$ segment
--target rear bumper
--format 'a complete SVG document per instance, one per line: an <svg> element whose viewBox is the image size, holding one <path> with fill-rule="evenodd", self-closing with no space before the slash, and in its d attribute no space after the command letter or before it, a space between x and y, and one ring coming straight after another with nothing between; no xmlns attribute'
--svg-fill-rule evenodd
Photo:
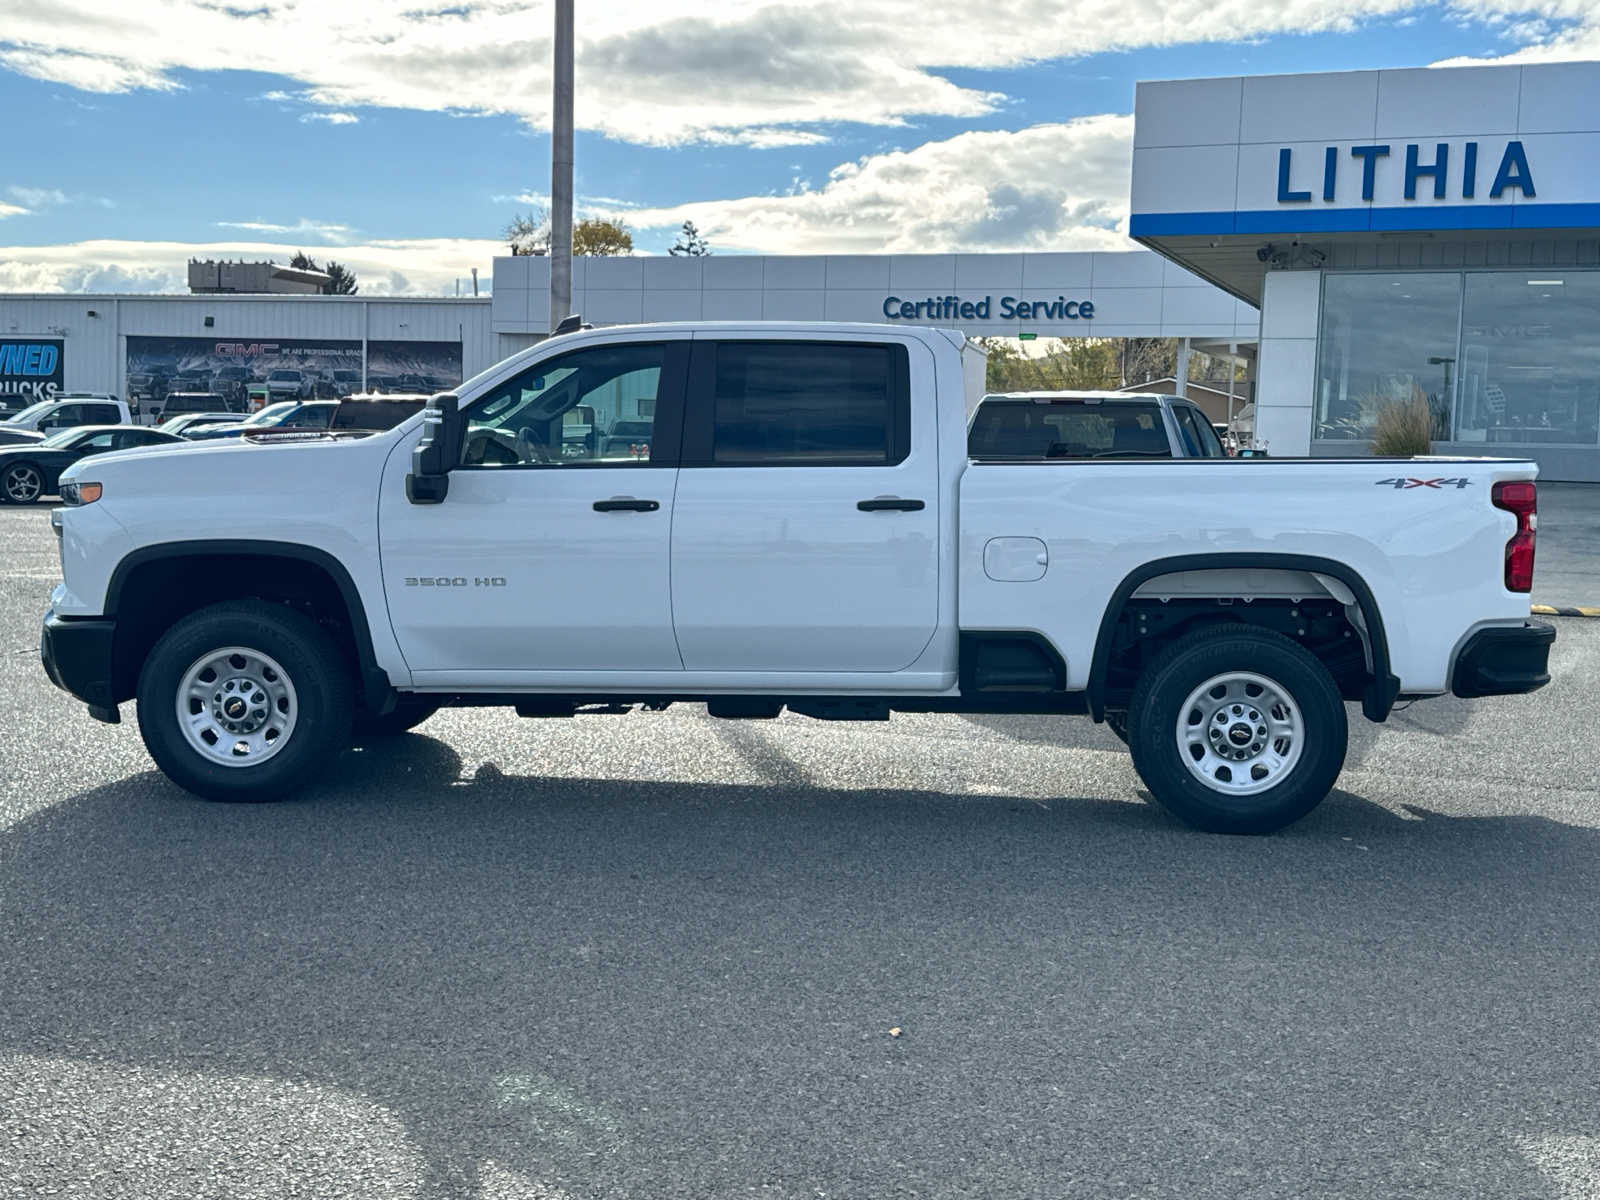
<svg viewBox="0 0 1600 1200"><path fill-rule="evenodd" d="M116 700L113 685L113 651L115 624L113 619L61 617L51 611L44 618L41 641L41 657L46 674L55 685L87 703L93 709L115 711Z"/></svg>
<svg viewBox="0 0 1600 1200"><path fill-rule="evenodd" d="M1486 628L1473 635L1459 654L1452 679L1452 691L1457 697L1470 698L1493 695L1526 693L1539 689L1551 680L1547 667L1548 654L1557 632L1549 623L1530 621L1520 626Z"/></svg>

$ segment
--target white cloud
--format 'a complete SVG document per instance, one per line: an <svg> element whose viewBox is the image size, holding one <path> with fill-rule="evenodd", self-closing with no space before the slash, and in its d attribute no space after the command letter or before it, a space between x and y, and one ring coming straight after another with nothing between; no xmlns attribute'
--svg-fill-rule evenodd
<svg viewBox="0 0 1600 1200"><path fill-rule="evenodd" d="M7 188L8 194L30 208L38 208L53 205L63 205L69 202L69 198L62 190L19 186L14 185Z"/></svg>
<svg viewBox="0 0 1600 1200"><path fill-rule="evenodd" d="M316 238L337 244L348 240L354 229L345 225L302 218L292 225L255 221L217 221L216 226L223 228L238 229L253 233L285 234Z"/></svg>
<svg viewBox="0 0 1600 1200"><path fill-rule="evenodd" d="M972 132L903 151L874 155L836 167L822 188L803 187L791 193L697 202L670 207L615 212L635 228L672 228L692 219L714 248L775 253L877 253L968 250L1123 249L1132 247L1121 231L1127 217L1132 117L1104 115L1010 132Z"/></svg>
<svg viewBox="0 0 1600 1200"><path fill-rule="evenodd" d="M27 208L3 202L0 202L0 219L15 216L28 214L30 212Z"/></svg>
<svg viewBox="0 0 1600 1200"><path fill-rule="evenodd" d="M274 241L192 243L144 241L99 240L48 246L0 246L0 292L92 292L185 293L187 263L190 258L268 260L286 264L302 246ZM358 275L362 295L453 295L455 279L469 280L472 267L478 266L482 280L491 276L491 258L506 251L498 241L470 239L397 239L338 246L335 258Z"/></svg>
<svg viewBox="0 0 1600 1200"><path fill-rule="evenodd" d="M338 111L331 112L312 112L303 114L299 119L303 124L315 121L327 123L331 125L352 125L360 122L360 117L353 113Z"/></svg>
<svg viewBox="0 0 1600 1200"><path fill-rule="evenodd" d="M1427 7L1416 0L1129 0L1116 4L991 0L970 16L931 13L923 0L744 0L708 9L702 0L608 0L597 19L579 20L577 120L580 127L640 143L731 142L764 148L819 143L838 122L895 126L923 116L970 118L995 111L1006 97L946 78L950 66L996 70L1108 51L1354 29L1369 20L1402 16ZM238 66L239 47L247 45L250 69L292 79L298 88L265 93L269 100L319 105L331 111L306 118L336 122L363 104L455 113L508 113L539 129L548 125L551 10L547 0L486 0L435 11L386 0L351 0L338 6L285 3L247 9L203 0L132 4L108 0L53 0L10 6L0 38L0 66L93 92L179 87L176 73ZM1588 31L1600 20L1593 0L1455 0L1449 11L1480 21L1577 21ZM1581 53L1589 34L1561 33L1551 42L1562 53Z"/></svg>

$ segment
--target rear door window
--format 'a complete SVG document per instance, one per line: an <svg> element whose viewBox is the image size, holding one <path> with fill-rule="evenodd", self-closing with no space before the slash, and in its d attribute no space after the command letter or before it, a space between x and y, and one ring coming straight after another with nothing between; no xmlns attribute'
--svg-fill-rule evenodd
<svg viewBox="0 0 1600 1200"><path fill-rule="evenodd" d="M896 344L811 342L697 341L691 373L690 417L685 446L685 466L887 466L903 462L910 450L909 360L904 346Z"/></svg>

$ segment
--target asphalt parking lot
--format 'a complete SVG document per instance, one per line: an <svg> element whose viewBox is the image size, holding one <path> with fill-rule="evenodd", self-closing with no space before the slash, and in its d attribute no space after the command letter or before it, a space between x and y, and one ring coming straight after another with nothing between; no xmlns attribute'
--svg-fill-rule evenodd
<svg viewBox="0 0 1600 1200"><path fill-rule="evenodd" d="M131 724L100 726L43 679L36 630L58 568L43 506L0 515L0 1196L617 1197L1594 1197L1600 1189L1600 621L1560 619L1552 686L1528 698L1418 703L1380 730L1356 720L1350 762L1334 796L1299 826L1265 840L1200 836L1146 803L1119 744L1103 729L1072 719L899 717L886 726L714 721L696 710L523 722L500 710L441 714L395 744L349 753L315 793L283 806L214 806L185 796L154 771Z"/></svg>

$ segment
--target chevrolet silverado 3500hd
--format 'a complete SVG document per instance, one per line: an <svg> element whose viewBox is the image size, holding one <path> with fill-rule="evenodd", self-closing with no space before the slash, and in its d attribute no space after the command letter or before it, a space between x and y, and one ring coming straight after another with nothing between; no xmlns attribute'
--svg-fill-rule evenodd
<svg viewBox="0 0 1600 1200"><path fill-rule="evenodd" d="M132 698L151 757L181 787L217 800L275 800L304 785L352 740L410 728L442 705L509 706L528 718L697 700L714 716L885 720L891 712L1083 713L1117 730L1154 798L1204 830L1263 833L1302 817L1330 791L1346 755L1346 700L1381 722L1398 698L1526 692L1544 685L1553 628L1528 620L1535 528L1535 465L1518 459L968 459L965 411L982 389L983 355L954 332L925 328L750 323L637 326L566 332L498 364L395 429L359 439L148 450L99 457L66 472L59 527L63 576L44 622L42 654L49 676L107 722ZM574 444L563 429L580 410L597 435Z"/></svg>

